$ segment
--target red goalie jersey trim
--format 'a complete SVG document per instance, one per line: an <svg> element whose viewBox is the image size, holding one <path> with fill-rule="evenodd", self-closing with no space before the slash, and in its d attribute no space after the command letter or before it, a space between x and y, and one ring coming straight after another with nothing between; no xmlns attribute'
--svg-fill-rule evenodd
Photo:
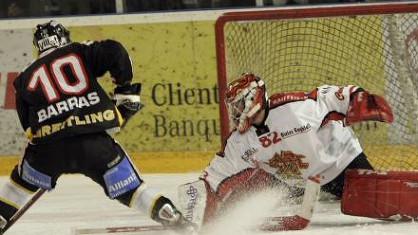
<svg viewBox="0 0 418 235"><path fill-rule="evenodd" d="M384 172L377 172L369 170L351 170L346 173L343 196L341 203L341 209L344 214L381 219L394 220L412 220L418 218L418 172L411 171L409 172L398 172L394 171Z"/></svg>
<svg viewBox="0 0 418 235"><path fill-rule="evenodd" d="M302 101L306 100L307 99L311 99L316 100L317 98L317 89L316 89L309 93L301 92L294 92L280 93L274 94L269 98L270 100L270 108L275 108L282 105L293 102Z"/></svg>

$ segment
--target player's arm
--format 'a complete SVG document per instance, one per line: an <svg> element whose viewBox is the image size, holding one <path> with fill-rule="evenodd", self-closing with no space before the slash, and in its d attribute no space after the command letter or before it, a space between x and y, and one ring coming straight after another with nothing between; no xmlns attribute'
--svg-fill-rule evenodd
<svg viewBox="0 0 418 235"><path fill-rule="evenodd" d="M133 72L131 60L126 49L125 49L121 43L113 40L105 40L98 42L92 42L85 44L88 46L87 59L92 66L94 75L97 77L103 76L108 70L116 87L114 91L113 99L124 120L124 124L143 107L140 100L141 84L137 83L131 84L133 76Z"/></svg>
<svg viewBox="0 0 418 235"><path fill-rule="evenodd" d="M142 104L140 99L141 85L140 83L131 84L122 86L118 86L114 89L114 93L112 98L117 108L121 114L124 120L124 122L122 126L126 125L127 121L138 112L143 108L143 104Z"/></svg>
<svg viewBox="0 0 418 235"><path fill-rule="evenodd" d="M25 103L22 96L22 89L20 88L21 84L20 76L19 76L15 79L14 83L15 91L15 98L16 108L18 115L22 128L26 131L29 127L29 117L28 112L29 114L28 107Z"/></svg>
<svg viewBox="0 0 418 235"><path fill-rule="evenodd" d="M343 120L346 126L363 121L377 121L390 123L393 122L393 114L391 108L384 98L378 95L370 93L362 88L352 85L340 87L326 85L317 88L316 94L316 98L321 108L325 108L328 112L326 118L333 120Z"/></svg>
<svg viewBox="0 0 418 235"><path fill-rule="evenodd" d="M95 77L99 77L103 76L107 72L109 72L115 85L120 86L129 85L131 82L133 77L133 73L131 60L127 51L122 44L114 40L105 40L101 41L93 41L83 42L87 48L86 53L87 64L88 62Z"/></svg>

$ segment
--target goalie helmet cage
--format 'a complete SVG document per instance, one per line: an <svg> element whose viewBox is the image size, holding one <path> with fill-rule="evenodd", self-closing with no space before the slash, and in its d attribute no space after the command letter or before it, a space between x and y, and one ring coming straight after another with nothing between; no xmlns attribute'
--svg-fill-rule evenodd
<svg viewBox="0 0 418 235"><path fill-rule="evenodd" d="M224 99L224 92L228 83L244 72L251 72L257 74L266 81L268 93L295 91L309 91L320 85L357 85L386 98L394 110L395 120L392 125L372 122L358 124L353 127L374 167L379 170L418 170L418 49L418 2L406 2L402 3L389 3L329 5L313 7L289 7L225 13L216 20L216 44L218 75L218 84L220 91L220 108L222 144L230 133L230 125Z"/></svg>

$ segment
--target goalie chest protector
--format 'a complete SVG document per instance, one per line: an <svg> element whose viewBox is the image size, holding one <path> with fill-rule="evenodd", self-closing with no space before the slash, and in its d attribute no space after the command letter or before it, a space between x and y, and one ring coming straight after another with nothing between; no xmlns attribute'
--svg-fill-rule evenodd
<svg viewBox="0 0 418 235"><path fill-rule="evenodd" d="M366 217L389 220L413 220L418 218L418 172L414 171L394 171L380 172L369 170L348 170L346 173L343 196L341 203L341 209L342 213L349 215Z"/></svg>

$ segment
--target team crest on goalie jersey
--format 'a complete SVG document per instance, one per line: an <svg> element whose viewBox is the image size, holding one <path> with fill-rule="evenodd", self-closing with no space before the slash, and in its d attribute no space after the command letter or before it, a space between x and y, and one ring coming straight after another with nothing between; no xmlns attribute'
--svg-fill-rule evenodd
<svg viewBox="0 0 418 235"><path fill-rule="evenodd" d="M275 155L269 160L268 165L271 167L276 168L281 175L298 176L302 175L301 170L302 169L306 169L309 167L309 163L305 162L303 162L303 159L306 158L305 156L300 154L296 154L291 151L282 151L279 153L275 153Z"/></svg>

